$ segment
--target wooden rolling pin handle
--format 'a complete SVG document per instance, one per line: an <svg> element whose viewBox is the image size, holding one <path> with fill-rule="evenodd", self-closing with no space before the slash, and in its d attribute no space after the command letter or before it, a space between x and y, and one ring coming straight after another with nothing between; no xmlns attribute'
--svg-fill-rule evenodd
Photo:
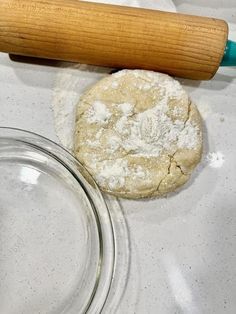
<svg viewBox="0 0 236 314"><path fill-rule="evenodd" d="M136 8L92 3L74 0L0 0L0 51L15 54L70 61L120 68L141 68L169 73L171 75L195 79L210 79L216 72L222 59L228 34L227 24L222 20Z"/></svg>

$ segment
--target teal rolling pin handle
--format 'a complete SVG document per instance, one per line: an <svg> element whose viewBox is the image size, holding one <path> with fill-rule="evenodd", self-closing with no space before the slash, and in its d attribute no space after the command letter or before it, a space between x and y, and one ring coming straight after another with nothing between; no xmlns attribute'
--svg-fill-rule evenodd
<svg viewBox="0 0 236 314"><path fill-rule="evenodd" d="M228 40L226 44L226 45L223 58L220 65L223 66L236 66L236 42L229 40Z"/></svg>

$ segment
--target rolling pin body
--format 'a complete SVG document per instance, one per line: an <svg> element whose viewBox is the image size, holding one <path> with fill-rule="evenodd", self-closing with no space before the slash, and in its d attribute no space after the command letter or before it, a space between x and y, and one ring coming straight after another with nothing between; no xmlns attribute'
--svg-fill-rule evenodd
<svg viewBox="0 0 236 314"><path fill-rule="evenodd" d="M225 22L217 19L201 17L143 9L101 4L72 0L0 0L0 51L15 54L70 61L120 68L140 68L164 72L172 75L194 79L210 79L216 72L223 56L228 33L228 28Z"/></svg>

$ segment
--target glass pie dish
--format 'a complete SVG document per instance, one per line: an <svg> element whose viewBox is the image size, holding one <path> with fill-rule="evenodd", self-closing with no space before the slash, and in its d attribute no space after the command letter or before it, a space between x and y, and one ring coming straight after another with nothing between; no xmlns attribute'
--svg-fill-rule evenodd
<svg viewBox="0 0 236 314"><path fill-rule="evenodd" d="M106 303L114 279L117 251L114 227L108 207L94 181L79 162L68 152L56 144L38 135L20 130L7 128L0 128L0 264L0 279L1 283L0 296L0 313L100 313Z"/></svg>

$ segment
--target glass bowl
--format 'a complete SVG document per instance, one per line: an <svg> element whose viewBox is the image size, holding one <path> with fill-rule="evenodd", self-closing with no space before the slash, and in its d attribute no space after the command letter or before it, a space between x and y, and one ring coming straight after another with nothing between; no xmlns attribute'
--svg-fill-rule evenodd
<svg viewBox="0 0 236 314"><path fill-rule="evenodd" d="M0 313L97 313L101 312L107 299L113 278L116 259L115 241L113 227L109 211L103 198L94 181L80 163L68 152L56 144L42 137L32 133L16 129L6 128L0 128L0 259Z"/></svg>

